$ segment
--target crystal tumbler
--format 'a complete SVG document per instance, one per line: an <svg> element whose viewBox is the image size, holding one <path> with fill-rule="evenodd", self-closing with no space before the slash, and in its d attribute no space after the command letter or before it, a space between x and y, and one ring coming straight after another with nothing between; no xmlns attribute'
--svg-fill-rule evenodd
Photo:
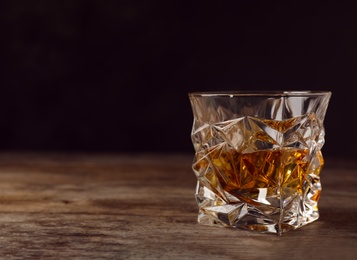
<svg viewBox="0 0 357 260"><path fill-rule="evenodd" d="M296 229L319 219L318 203L321 190L320 175L324 162L321 149L325 142L324 137L325 133L323 124L331 93L327 91L267 91L263 92L204 92L188 93L194 118L191 136L195 152L192 168L197 178L197 185L195 195L199 210L198 215L198 223L205 225L240 228L263 233L274 233L279 235L290 230Z"/></svg>

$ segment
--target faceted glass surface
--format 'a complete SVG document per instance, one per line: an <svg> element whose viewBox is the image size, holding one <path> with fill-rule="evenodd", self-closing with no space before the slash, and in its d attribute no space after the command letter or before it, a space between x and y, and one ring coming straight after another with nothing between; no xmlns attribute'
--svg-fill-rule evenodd
<svg viewBox="0 0 357 260"><path fill-rule="evenodd" d="M287 231L298 228L318 219L318 202L321 190L320 174L324 161L321 151L324 141L324 131L323 122L331 94L330 92L276 92L252 93L244 92L222 93L189 93L194 119L191 136L195 152L192 168L197 177L196 200L199 208L198 223L205 225L231 227L246 229L264 233L276 233L280 235Z"/></svg>

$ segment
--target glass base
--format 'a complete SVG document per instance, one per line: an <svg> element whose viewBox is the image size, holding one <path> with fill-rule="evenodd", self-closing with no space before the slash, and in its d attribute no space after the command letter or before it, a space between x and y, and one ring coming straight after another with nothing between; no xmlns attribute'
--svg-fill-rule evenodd
<svg viewBox="0 0 357 260"><path fill-rule="evenodd" d="M244 202L236 202L232 204L221 204L222 200L213 201L211 196L202 197L202 193L206 192L206 195L213 195L204 187L198 185L198 192L196 196L197 201L200 206L198 217L198 223L202 225L213 226L236 228L253 231L260 233L271 233L281 235L288 231L296 229L317 220L319 217L317 202L302 197L298 195L292 199L282 208L273 206L274 203L285 203L279 199L270 199L270 205L263 204L255 202L256 203L251 204Z"/></svg>

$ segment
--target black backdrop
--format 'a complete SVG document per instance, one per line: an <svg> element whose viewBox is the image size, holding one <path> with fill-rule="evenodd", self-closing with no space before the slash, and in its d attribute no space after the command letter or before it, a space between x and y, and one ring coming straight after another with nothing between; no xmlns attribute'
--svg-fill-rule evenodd
<svg viewBox="0 0 357 260"><path fill-rule="evenodd" d="M354 156L354 149L357 145L355 134L356 101L354 91L357 81L357 1L326 1L320 5L304 4L294 1L278 4L271 1L151 1L147 0L121 1L93 1L88 0L56 1L41 0L25 1L12 0L0 2L1 39L0 44L1 79L0 106L0 149L4 151L13 150L28 150L47 151L58 150L95 152L99 151L118 152L193 152L190 136L192 115L187 93L192 91L209 90L330 90L333 94L325 121L326 133L326 143L323 149L326 156Z"/></svg>

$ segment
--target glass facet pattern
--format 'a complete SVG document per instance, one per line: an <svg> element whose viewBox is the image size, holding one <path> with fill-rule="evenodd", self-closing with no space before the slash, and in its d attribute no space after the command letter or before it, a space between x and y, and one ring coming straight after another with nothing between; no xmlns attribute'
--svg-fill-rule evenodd
<svg viewBox="0 0 357 260"><path fill-rule="evenodd" d="M324 162L321 150L324 144L324 129L323 122L331 94L330 92L279 92L253 93L236 92L232 93L189 93L194 119L191 136L195 152L192 168L197 178L196 199L199 208L198 223L205 225L241 228L264 233L276 233L280 235L287 231L298 228L318 219L319 215L318 204L321 190L320 175Z"/></svg>

